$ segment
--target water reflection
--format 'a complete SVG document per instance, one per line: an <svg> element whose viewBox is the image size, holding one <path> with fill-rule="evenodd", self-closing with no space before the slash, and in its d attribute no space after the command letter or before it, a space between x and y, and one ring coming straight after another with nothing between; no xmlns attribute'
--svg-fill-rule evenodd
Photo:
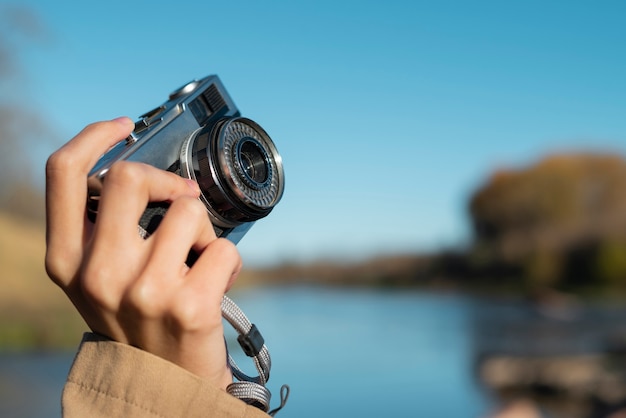
<svg viewBox="0 0 626 418"><path fill-rule="evenodd" d="M505 417L517 410L524 410L529 412L515 412L520 417L548 416L569 418L618 417L625 413L626 389L626 338L626 312L620 304L585 304L557 295L555 303L547 304L543 301L482 300L473 313L474 321L473 335L476 355L476 371L481 383L490 390L508 412L498 416Z"/></svg>

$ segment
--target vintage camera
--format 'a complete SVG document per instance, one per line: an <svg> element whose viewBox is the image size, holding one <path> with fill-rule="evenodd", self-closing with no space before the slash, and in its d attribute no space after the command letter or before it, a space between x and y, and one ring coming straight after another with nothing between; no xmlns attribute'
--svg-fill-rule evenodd
<svg viewBox="0 0 626 418"><path fill-rule="evenodd" d="M202 79L193 81L174 91L164 104L141 116L130 136L116 145L103 155L89 174L87 207L90 219L95 220L101 188L107 172L114 162L123 160L147 163L196 181L200 187L202 200L218 237L225 237L237 244L255 221L268 215L281 198L284 190L284 176L282 160L273 142L266 132L254 121L241 117L238 109L217 76L213 75ZM168 203L155 202L149 204L139 223L139 233L146 238L154 231L168 208Z"/></svg>

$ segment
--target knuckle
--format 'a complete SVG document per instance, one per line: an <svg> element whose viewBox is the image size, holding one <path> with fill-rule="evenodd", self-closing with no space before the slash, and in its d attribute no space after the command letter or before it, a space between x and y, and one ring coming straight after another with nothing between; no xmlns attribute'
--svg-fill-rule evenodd
<svg viewBox="0 0 626 418"><path fill-rule="evenodd" d="M111 166L106 176L105 182L110 184L113 183L129 188L136 189L141 187L145 180L144 169L142 164L123 161L118 161Z"/></svg>
<svg viewBox="0 0 626 418"><path fill-rule="evenodd" d="M161 289L153 283L155 281L143 276L128 291L124 299L124 304L126 308L131 310L143 318L157 318L163 313L163 299L167 292L165 289Z"/></svg>
<svg viewBox="0 0 626 418"><path fill-rule="evenodd" d="M175 300L170 309L170 315L174 324L176 324L178 328L188 330L196 329L199 315L197 306L191 303L185 298L180 298L180 297Z"/></svg>
<svg viewBox="0 0 626 418"><path fill-rule="evenodd" d="M71 278L71 274L67 266L69 265L69 258L67 252L56 252L50 249L48 249L45 256L45 269L47 274L54 283L60 286L64 286Z"/></svg>
<svg viewBox="0 0 626 418"><path fill-rule="evenodd" d="M201 302L182 291L174 300L169 309L169 315L172 322L178 329L187 332L196 332L220 326L221 322L221 315L211 315L211 313L219 312L219 309L208 310L205 301Z"/></svg>
<svg viewBox="0 0 626 418"><path fill-rule="evenodd" d="M85 297L97 306L111 311L117 307L117 299L114 292L114 278L111 271L104 266L91 263L83 268L81 283L82 290Z"/></svg>
<svg viewBox="0 0 626 418"><path fill-rule="evenodd" d="M75 168L81 164L85 164L84 155L76 152L75 148L68 143L50 155L46 163L46 173L49 175L58 172L63 172L69 169ZM86 138L97 134L98 133L107 132L115 125L105 121L90 123L70 142L80 137ZM88 167L80 167L83 168L90 168Z"/></svg>
<svg viewBox="0 0 626 418"><path fill-rule="evenodd" d="M52 175L58 172L63 172L76 166L77 162L76 157L74 153L70 152L65 148L61 148L50 155L47 160L46 165L46 172L48 176Z"/></svg>
<svg viewBox="0 0 626 418"><path fill-rule="evenodd" d="M224 262L236 265L241 263L241 256L234 243L225 238L217 238L211 245L211 250L215 252L218 257Z"/></svg>
<svg viewBox="0 0 626 418"><path fill-rule="evenodd" d="M192 197L185 196L181 196L172 203L170 209L173 209L177 216L183 217L192 221L192 222L196 222L206 220L208 221L207 212L204 204L197 199Z"/></svg>

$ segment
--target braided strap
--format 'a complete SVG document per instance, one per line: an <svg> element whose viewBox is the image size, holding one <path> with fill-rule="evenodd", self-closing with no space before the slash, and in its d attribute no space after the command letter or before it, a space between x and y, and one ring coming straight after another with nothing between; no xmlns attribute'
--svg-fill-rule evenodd
<svg viewBox="0 0 626 418"><path fill-rule="evenodd" d="M227 387L227 392L233 396L238 398L250 405L252 405L266 412L269 410L271 395L268 389L261 385L251 382L244 381L240 382L234 382Z"/></svg>
<svg viewBox="0 0 626 418"><path fill-rule="evenodd" d="M255 325L251 323L238 306L228 297L224 296L221 304L222 316L239 334L238 341L246 355L252 358L259 376L249 376L240 369L230 354L228 356L228 361L234 377L239 381L230 384L227 388L227 392L249 404L259 408L265 412L269 411L271 395L270 391L265 387L270 377L271 359L263 338ZM281 406L273 411L269 412L272 416L282 408L288 399L289 387L285 385L281 389Z"/></svg>

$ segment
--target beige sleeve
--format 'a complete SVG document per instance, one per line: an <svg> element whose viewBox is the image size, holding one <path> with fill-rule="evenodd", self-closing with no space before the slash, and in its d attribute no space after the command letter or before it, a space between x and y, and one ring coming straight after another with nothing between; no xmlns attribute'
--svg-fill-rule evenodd
<svg viewBox="0 0 626 418"><path fill-rule="evenodd" d="M163 417L175 417L268 418L267 414L256 408L252 407L172 363L134 347L101 338L93 334L85 334L69 374L63 393L62 402L64 418Z"/></svg>

